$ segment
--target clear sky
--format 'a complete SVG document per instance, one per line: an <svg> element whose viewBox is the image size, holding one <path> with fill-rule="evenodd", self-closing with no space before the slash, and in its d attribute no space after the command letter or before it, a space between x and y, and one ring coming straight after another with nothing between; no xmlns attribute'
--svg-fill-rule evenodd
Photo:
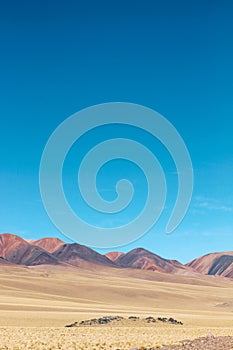
<svg viewBox="0 0 233 350"><path fill-rule="evenodd" d="M192 202L186 217L173 234L165 235L165 227L174 203L176 192L176 181L173 171L174 166L160 146L152 143L148 135L141 134L134 137L153 148L163 165L167 178L169 191L165 209L159 222L150 232L132 244L119 248L122 252L141 246L168 258L173 258L185 262L205 253L233 249L233 42L233 2L229 0L208 0L102 1L23 1L2 2L0 12L0 34L1 40L0 71L0 109L1 123L0 154L0 231L18 234L28 239L49 236L56 236L67 240L52 224L45 211L40 198L38 175L41 154L50 135L61 122L80 109L99 103L114 101L132 102L153 108L167 118L181 134L189 150L192 159L195 176L195 183ZM64 167L64 189L76 209L72 186L76 175L75 158L81 155L75 155L75 150L85 149L84 145L96 144L100 140L117 132L111 128L107 130L102 129L95 135L90 134L83 144L74 145L69 155L68 163ZM132 181L143 178L142 174L131 164L119 165L116 161L112 168L108 165L100 172L98 185L103 195L111 199L115 192L108 188L117 173L124 169L123 176L134 175ZM140 186L139 196L143 202L144 185ZM107 222L107 218L102 217L98 223ZM131 131L121 128L123 135ZM135 214L140 203L136 201ZM83 210L83 217L88 214Z"/></svg>

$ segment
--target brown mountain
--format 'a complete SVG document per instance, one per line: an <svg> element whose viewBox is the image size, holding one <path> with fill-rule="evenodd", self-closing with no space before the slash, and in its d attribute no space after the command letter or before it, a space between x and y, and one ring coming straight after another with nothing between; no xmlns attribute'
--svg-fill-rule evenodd
<svg viewBox="0 0 233 350"><path fill-rule="evenodd" d="M52 253L58 249L61 246L65 244L65 242L57 238L47 237L46 238L38 239L40 240L31 241L32 244L41 248L45 250L50 253Z"/></svg>
<svg viewBox="0 0 233 350"><path fill-rule="evenodd" d="M222 256L216 259L210 269L208 274L211 275L218 275L226 277L233 278L233 256L229 255L222 255Z"/></svg>
<svg viewBox="0 0 233 350"><path fill-rule="evenodd" d="M227 277L233 277L233 251L229 251L231 252L224 252L212 253L199 257L185 265L191 267L195 270L203 274L210 275L219 275Z"/></svg>
<svg viewBox="0 0 233 350"><path fill-rule="evenodd" d="M110 252L104 255L106 256L106 257L112 261L116 261L120 256L125 255L123 252Z"/></svg>
<svg viewBox="0 0 233 350"><path fill-rule="evenodd" d="M170 273L177 274L191 273L191 269L186 267L177 261L175 260L171 260L165 259L145 249L141 248L136 248L125 254L119 256L114 262L120 267L129 268L133 268L145 270L150 270L154 271Z"/></svg>
<svg viewBox="0 0 233 350"><path fill-rule="evenodd" d="M112 267L116 267L115 263L106 257L107 256L102 255L88 247L76 243L70 244L66 243L68 244L64 244L58 248L54 253L53 251L53 256L57 258L60 261L68 263L72 265L78 266L82 265L83 262L87 262L99 265L109 266Z"/></svg>
<svg viewBox="0 0 233 350"><path fill-rule="evenodd" d="M67 264L89 269L95 267L101 266L105 267L126 268L142 270L149 270L164 273L186 275L194 276L195 274L218 275L226 277L233 278L233 251L224 253L214 253L203 256L194 260L188 264L184 265L175 260L165 259L145 249L141 248L134 249L127 253L115 252L110 252L105 255L102 255L95 251L85 246L75 243L69 244L64 242L57 238L45 238L38 240L27 241L13 234L0 234L0 265L15 264L19 265L32 266L44 264L45 265Z"/></svg>
<svg viewBox="0 0 233 350"><path fill-rule="evenodd" d="M57 264L58 260L48 252L41 248L33 245L18 236L10 234L0 234L0 256L5 259L9 262L16 264L30 266L30 265L53 264Z"/></svg>

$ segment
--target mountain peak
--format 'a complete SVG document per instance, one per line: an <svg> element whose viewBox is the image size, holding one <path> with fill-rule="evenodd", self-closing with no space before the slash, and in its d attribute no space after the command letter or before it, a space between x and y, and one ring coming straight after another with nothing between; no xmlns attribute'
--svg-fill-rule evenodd
<svg viewBox="0 0 233 350"><path fill-rule="evenodd" d="M65 244L66 243L58 238L50 237L46 237L38 240L32 241L31 242L32 244L41 248L45 249L47 252L52 253L56 250L61 246Z"/></svg>
<svg viewBox="0 0 233 350"><path fill-rule="evenodd" d="M129 255L129 253L132 254L142 255L143 254L151 254L155 255L157 254L153 253L150 251L144 248L140 247L139 248L135 248L128 253Z"/></svg>

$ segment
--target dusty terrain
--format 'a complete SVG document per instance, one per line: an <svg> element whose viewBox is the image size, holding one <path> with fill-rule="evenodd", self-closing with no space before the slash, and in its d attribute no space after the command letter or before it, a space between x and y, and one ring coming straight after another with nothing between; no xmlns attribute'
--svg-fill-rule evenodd
<svg viewBox="0 0 233 350"><path fill-rule="evenodd" d="M162 346L162 350L200 350L198 349L207 350L229 350L233 349L233 337L228 336L216 337L215 337L211 335L207 335L206 337L202 337L194 340L189 341L189 340L182 341L180 345ZM149 349L152 350L154 349Z"/></svg>
<svg viewBox="0 0 233 350"><path fill-rule="evenodd" d="M60 266L37 266L33 267L11 266L0 266L0 281L1 285L0 300L0 349L96 349L115 349L127 350L133 348L147 347L158 348L165 344L177 344L182 340L203 337L210 333L216 336L233 336L233 280L224 278L207 276L193 277L179 276L154 272L128 269L115 269L105 267L91 270ZM126 322L115 325L88 326L80 328L64 328L67 324L104 315L120 315L126 317L133 315L143 317L151 316L158 317L172 317L183 322L185 325L155 324L148 324L133 326Z"/></svg>

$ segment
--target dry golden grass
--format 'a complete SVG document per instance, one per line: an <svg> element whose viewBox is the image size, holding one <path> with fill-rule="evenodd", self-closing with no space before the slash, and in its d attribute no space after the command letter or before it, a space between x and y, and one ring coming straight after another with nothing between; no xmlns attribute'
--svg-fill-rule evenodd
<svg viewBox="0 0 233 350"><path fill-rule="evenodd" d="M233 281L219 278L173 276L160 274L149 271L98 269L98 275L95 270L87 271L71 268L51 267L42 266L33 268L11 267L0 267L0 310L1 314L0 325L0 349L81 349L85 350L114 349L128 350L133 347L146 346L159 346L164 343L171 344L183 339L191 339L211 333L215 335L233 335L233 306L232 302L233 288ZM105 315L120 315L126 317L133 315L144 317L150 315L156 317L160 316L171 317L184 322L184 326L160 324L131 327L128 323L119 324L115 326L82 327L66 329L65 325L73 322Z"/></svg>
<svg viewBox="0 0 233 350"><path fill-rule="evenodd" d="M72 328L68 329L60 328L27 328L0 328L0 349L8 349L15 350L22 349L55 350L59 349L70 350L103 350L114 349L129 350L134 347L146 346L149 347L160 347L164 344L175 344L179 341L187 338L192 339L202 336L206 336L208 332L218 335L233 335L233 328L215 328L185 327L178 330L174 327L128 327L106 327L98 327Z"/></svg>

